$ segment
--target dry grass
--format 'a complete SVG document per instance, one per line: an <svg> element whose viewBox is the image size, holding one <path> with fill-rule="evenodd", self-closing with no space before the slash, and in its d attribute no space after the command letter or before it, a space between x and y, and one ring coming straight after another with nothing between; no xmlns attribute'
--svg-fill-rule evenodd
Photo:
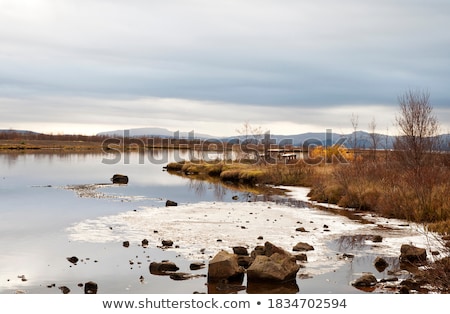
<svg viewBox="0 0 450 314"><path fill-rule="evenodd" d="M323 164L315 166L306 165L302 160L292 164L276 164L228 162L207 163L203 162L175 164L168 165L170 169L188 174L201 174L212 177L218 177L221 181L226 182L255 185L255 184L305 186L311 187L310 199L321 202L337 204L344 207L367 211L372 211L384 216L403 219L421 223L427 223L430 229L445 234L450 234L450 184L448 180L450 176L449 160L450 155L431 160L427 165L418 171L405 168L403 164L394 158L388 160L384 158L375 161L371 157L369 161L363 158L346 164Z"/></svg>

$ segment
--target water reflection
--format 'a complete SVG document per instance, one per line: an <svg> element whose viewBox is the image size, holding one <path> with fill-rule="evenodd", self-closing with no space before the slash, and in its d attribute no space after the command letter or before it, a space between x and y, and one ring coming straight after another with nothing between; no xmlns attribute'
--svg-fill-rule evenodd
<svg viewBox="0 0 450 314"><path fill-rule="evenodd" d="M290 282L278 283L264 283L250 282L247 284L247 288L246 292L249 294L294 294L299 293L300 289L296 281L288 281Z"/></svg>
<svg viewBox="0 0 450 314"><path fill-rule="evenodd" d="M241 277L231 281L226 280L222 280L217 282L208 281L207 288L208 294L233 294L237 293L246 289L245 285L243 285L243 282L244 276L239 276Z"/></svg>
<svg viewBox="0 0 450 314"><path fill-rule="evenodd" d="M229 282L225 281L215 282L208 282L208 294L233 294L238 293L245 290L246 293L251 294L295 294L299 292L300 288L295 280L279 283L257 282L246 282L246 286L244 281L237 281Z"/></svg>
<svg viewBox="0 0 450 314"><path fill-rule="evenodd" d="M334 240L330 243L331 248L340 252L346 252L356 250L365 250L370 248L371 246L366 243L366 241L371 239L373 237L369 235L344 235Z"/></svg>
<svg viewBox="0 0 450 314"><path fill-rule="evenodd" d="M281 198L271 191L255 188L254 192L243 189L238 185L228 185L218 180L205 181L192 177L172 176L162 170L161 165L178 158L205 158L198 155L189 155L189 151L150 150L145 152L143 165L139 164L143 156L136 152L130 152L127 157L130 164L125 164L126 159L123 155L120 163L112 165L101 163L102 158L115 157L107 154L72 154L66 153L42 154L0 154L0 190L3 206L0 211L2 215L0 222L0 246L3 250L3 258L0 264L4 277L13 278L24 269L26 277L35 278L26 283L35 291L49 293L43 285L44 279L64 284L69 280L75 280L77 274L56 273L59 266L49 267L47 261L65 261L65 257L81 251L86 256L104 254L104 260L111 261L111 265L95 268L95 263L78 266L93 269L87 273L98 278L107 278L112 284L104 291L123 294L122 285L135 282L138 276L129 277L129 265L117 268L116 262L125 256L121 246L100 244L91 246L84 243L68 242L62 230L73 223L135 210L140 206L164 206L163 199L173 199L181 203L208 201L222 201L237 202L277 200L298 207L307 207L305 202ZM341 269L306 280L300 280L303 292L348 291L350 281L362 272L372 271L380 278L407 277L410 272L404 272L397 257L384 257L390 266L381 271L374 269L375 256L372 250L371 235L361 234L341 237L328 244L334 252L355 253L353 258L348 258ZM271 285L267 284L241 281L237 283L208 285L208 293L298 293L300 289L296 282ZM130 183L126 186L101 185L96 183L109 182L111 174L123 172L130 176ZM139 288L144 293L160 291L161 285L172 285L155 276L152 281L163 282L158 286ZM195 288L205 288L203 280L185 282ZM162 259L168 258L156 249L150 257ZM0 291L13 291L8 282L0 285ZM69 193L56 188L37 188L33 186L46 187L72 187ZM38 239L33 251L22 247L29 247L30 239ZM83 186L89 198L75 194ZM174 287L165 287L167 291L181 291L181 284ZM333 262L339 257L332 253ZM42 262L30 264L30 260ZM314 268L313 262L306 267ZM121 200L116 203L109 200Z"/></svg>

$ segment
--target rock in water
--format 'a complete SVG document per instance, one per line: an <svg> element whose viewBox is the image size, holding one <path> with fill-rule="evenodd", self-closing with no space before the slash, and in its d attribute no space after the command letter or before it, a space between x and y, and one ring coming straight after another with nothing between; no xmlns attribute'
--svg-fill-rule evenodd
<svg viewBox="0 0 450 314"><path fill-rule="evenodd" d="M376 269L380 272L382 272L389 266L388 262L384 259L380 257L377 257L374 262L374 265Z"/></svg>
<svg viewBox="0 0 450 314"><path fill-rule="evenodd" d="M166 207L172 206L176 206L179 204L176 202L171 200L167 200L166 203Z"/></svg>
<svg viewBox="0 0 450 314"><path fill-rule="evenodd" d="M73 257L67 257L67 260L71 263L76 265L79 260L76 256L71 256Z"/></svg>
<svg viewBox="0 0 450 314"><path fill-rule="evenodd" d="M274 245L269 242L265 242L265 254L256 256L253 262L247 270L248 281L251 282L259 281L268 282L283 282L295 279L297 273L300 268L296 261L296 257L283 249Z"/></svg>
<svg viewBox="0 0 450 314"><path fill-rule="evenodd" d="M179 270L179 268L175 263L167 261L162 261L164 262L154 262L150 263L149 268L150 273L154 275L169 275Z"/></svg>
<svg viewBox="0 0 450 314"><path fill-rule="evenodd" d="M84 286L84 290L85 294L97 294L98 288L98 284L92 281L88 281L90 282L86 282Z"/></svg>
<svg viewBox="0 0 450 314"><path fill-rule="evenodd" d="M244 275L245 269L239 266L238 261L237 255L222 250L218 253L214 257L209 263L208 268L208 282L219 282L223 280L233 281L234 280L238 281L242 279Z"/></svg>
<svg viewBox="0 0 450 314"><path fill-rule="evenodd" d="M293 248L293 251L309 251L314 250L314 247L307 243L302 242L298 242Z"/></svg>
<svg viewBox="0 0 450 314"><path fill-rule="evenodd" d="M376 285L377 284L377 280L375 276L373 274L369 273L365 274L364 274L359 278L352 282L352 285L356 287L371 287Z"/></svg>
<svg viewBox="0 0 450 314"><path fill-rule="evenodd" d="M111 180L113 184L127 184L129 180L128 177L128 176L120 174L114 174Z"/></svg>
<svg viewBox="0 0 450 314"><path fill-rule="evenodd" d="M422 265L426 264L427 256L426 249L422 248L420 248L407 244L403 244L401 247L401 251L400 260L403 262L409 262L416 265Z"/></svg>

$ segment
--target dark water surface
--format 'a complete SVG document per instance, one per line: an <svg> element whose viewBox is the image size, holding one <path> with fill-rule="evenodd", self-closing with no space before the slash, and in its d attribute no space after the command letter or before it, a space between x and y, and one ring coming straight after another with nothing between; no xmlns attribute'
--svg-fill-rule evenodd
<svg viewBox="0 0 450 314"><path fill-rule="evenodd" d="M181 152L160 151L148 158L133 153L115 163L110 162L114 156L91 154L0 154L0 293L62 293L59 287L68 287L72 293L83 293L83 288L78 285L90 281L98 283L100 293L216 293L222 292L206 285L206 268L195 272L200 277L184 281L174 281L167 277L151 275L148 266L151 261L172 260L179 266L181 271L191 272L189 268L190 261L182 259L174 253L155 248L145 248L135 243L124 249L121 243L98 243L73 242L68 239L66 228L77 222L137 209L141 206L165 206L165 201L169 199L181 203L194 203L206 201L236 202L232 197L240 194L239 199L245 201L249 199L246 193L231 190L221 185L187 179L164 172L162 167L172 160L187 157ZM357 257L347 262L337 271L331 271L312 278L299 278L296 285L281 290L277 287L250 287L240 293L268 293L280 291L291 293L364 293L349 284L361 273L368 271L377 272L372 265L373 257L369 254L364 258ZM110 186L110 179L115 172L129 175L129 185ZM351 247L342 248L335 242L328 245L333 248L334 255L353 251ZM80 189L80 185L109 184L99 189ZM66 259L74 255L80 259L76 266ZM363 247L353 248L360 251Z"/></svg>

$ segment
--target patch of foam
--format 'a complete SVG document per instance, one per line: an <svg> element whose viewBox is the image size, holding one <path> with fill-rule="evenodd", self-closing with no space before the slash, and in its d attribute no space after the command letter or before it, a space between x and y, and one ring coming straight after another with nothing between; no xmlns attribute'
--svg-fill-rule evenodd
<svg viewBox="0 0 450 314"><path fill-rule="evenodd" d="M174 240L174 248L169 249L175 251L187 259L192 260L207 260L223 249L231 252L233 246L246 246L251 250L257 245L261 245L268 241L289 251L299 242L306 242L314 246L314 251L307 252L308 260L317 269L323 268L325 262L329 271L331 267L338 267L335 262L330 263L329 256L332 252L327 248L326 243L344 232L361 230L365 226L353 222L345 217L332 214L310 208L298 208L266 202L242 203L226 203L205 202L194 204L180 205L176 207L147 207L137 211L131 211L111 216L107 216L80 222L68 228L70 240L98 243L127 241L139 243L145 238L149 241L149 245L154 247L161 245L162 240ZM295 229L301 226L309 232L300 232ZM324 231L324 224L329 226L329 231ZM262 240L257 239L262 236Z"/></svg>
<svg viewBox="0 0 450 314"><path fill-rule="evenodd" d="M416 226L406 225L403 221L378 217L370 215L364 217L374 223L363 224L340 215L314 208L299 208L271 202L202 202L191 204L183 204L175 207L142 207L138 210L82 221L67 228L70 240L96 243L129 241L140 244L143 239L148 239L150 247L162 246L162 240L172 240L175 246L169 249L189 260L207 261L221 250L232 251L232 246L245 246L251 251L256 245L262 245L268 241L293 253L292 248L299 242L306 242L313 246L315 250L307 252L308 260L308 271L312 276L337 269L346 261L336 257L336 253L326 245L344 235L380 235L384 238L380 244L367 240L367 245L371 246L371 253L387 256L399 256L401 244L410 243L415 245L429 247L431 239ZM306 190L295 189L292 195L304 201ZM302 226L307 232L295 231Z"/></svg>

